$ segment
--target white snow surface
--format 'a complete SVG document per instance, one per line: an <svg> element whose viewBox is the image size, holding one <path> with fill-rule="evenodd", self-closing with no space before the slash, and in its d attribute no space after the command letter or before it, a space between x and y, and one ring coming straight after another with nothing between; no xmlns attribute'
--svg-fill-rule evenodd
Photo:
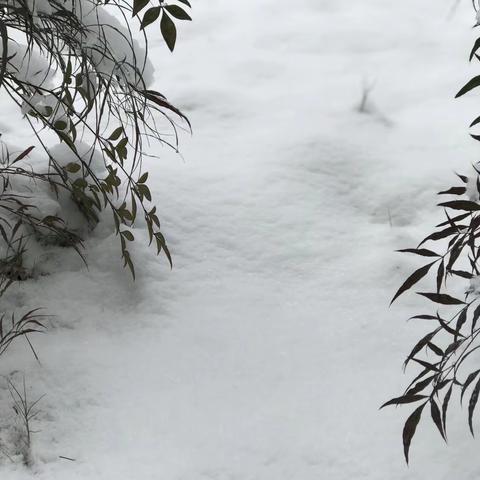
<svg viewBox="0 0 480 480"><path fill-rule="evenodd" d="M173 270L145 246L146 231L135 229L136 283L120 265L119 246L106 219L86 242L87 270L74 252L56 249L45 261L49 274L13 287L3 301L5 309L21 311L40 306L53 315L47 334L31 336L41 363L36 362L24 341L17 342L1 359L0 373L20 384L24 376L31 400L47 394L39 403L33 439L34 465L28 468L4 458L0 466L1 480L323 480L478 479L478 443L467 433L466 412L453 402L447 447L429 421L422 422L412 445L410 468L404 462L401 441L402 425L411 408L377 411L380 404L401 392L407 381L400 370L403 359L426 325L404 322L426 305L410 294L388 309L393 292L419 262L393 250L415 246L441 218L435 193L457 183L453 172L469 173L479 147L468 137L467 126L479 111L473 96L454 102L453 95L479 68L466 63L474 37L475 14L467 0L450 16L453 0L341 2L337 0L216 0L193 2L194 23L182 26L175 54L169 54L155 26L148 29L156 75L153 85L190 116L195 135L181 135L182 158L165 148L145 164L174 262ZM13 107L2 106L1 132L17 145L28 145L28 130L20 130L20 115L5 115ZM0 441L7 442L11 431L11 399L4 383L0 389ZM372 86L365 114L357 111L364 85Z"/></svg>

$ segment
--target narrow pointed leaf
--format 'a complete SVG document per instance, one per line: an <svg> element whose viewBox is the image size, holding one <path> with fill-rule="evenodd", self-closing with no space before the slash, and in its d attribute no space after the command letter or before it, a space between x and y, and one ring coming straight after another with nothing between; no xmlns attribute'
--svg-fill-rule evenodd
<svg viewBox="0 0 480 480"><path fill-rule="evenodd" d="M468 421L470 429L472 436L474 436L473 423L473 416L478 400L478 399L480 392L480 379L476 384L470 398L468 412Z"/></svg>
<svg viewBox="0 0 480 480"><path fill-rule="evenodd" d="M416 354L424 348L440 330L440 328L437 328L437 329L431 332L426 335L420 340L417 343L413 348L409 355L408 356L404 364L404 367L414 358Z"/></svg>
<svg viewBox="0 0 480 480"><path fill-rule="evenodd" d="M437 273L437 293L439 294L440 292L444 276L445 271L444 266L444 261L443 258L439 265Z"/></svg>
<svg viewBox="0 0 480 480"><path fill-rule="evenodd" d="M426 242L430 240L435 241L443 239L451 235L458 233L458 227L454 227L450 226L438 232L435 232L424 239L419 245L419 247Z"/></svg>
<svg viewBox="0 0 480 480"><path fill-rule="evenodd" d="M407 391L406 396L412 397L411 396L419 394L422 391L430 384L437 375L433 375L417 383L411 388Z"/></svg>
<svg viewBox="0 0 480 480"><path fill-rule="evenodd" d="M419 364L425 368L431 371L438 372L436 373L440 372L439 368L437 366L430 363L416 358L412 358L412 362L413 361Z"/></svg>
<svg viewBox="0 0 480 480"><path fill-rule="evenodd" d="M396 405L413 403L421 400L427 398L427 396L425 395L405 395L407 396L397 397L399 398L394 398L383 404L380 408L381 409L382 409L388 406Z"/></svg>
<svg viewBox="0 0 480 480"><path fill-rule="evenodd" d="M437 228L451 224L457 221L460 221L466 218L472 214L469 213L465 213L452 218L453 219L448 218L448 220L436 225Z"/></svg>
<svg viewBox="0 0 480 480"><path fill-rule="evenodd" d="M478 38L475 42L469 57L469 61L471 62L477 51L480 47L480 38Z"/></svg>
<svg viewBox="0 0 480 480"><path fill-rule="evenodd" d="M441 195L461 195L465 193L466 191L466 187L453 187L448 190L439 192L438 194Z"/></svg>
<svg viewBox="0 0 480 480"><path fill-rule="evenodd" d="M443 439L446 440L446 439L443 428L442 418L440 410L435 400L432 398L430 402L431 404L431 416L433 421L437 427Z"/></svg>
<svg viewBox="0 0 480 480"><path fill-rule="evenodd" d="M467 320L467 308L466 308L464 309L463 309L458 317L455 330L457 331L456 338L461 331L461 329L466 322Z"/></svg>
<svg viewBox="0 0 480 480"><path fill-rule="evenodd" d="M446 202L439 204L439 206L443 206L449 208L457 210L470 211L476 211L480 210L480 204L471 201L465 200L453 200L455 201Z"/></svg>
<svg viewBox="0 0 480 480"><path fill-rule="evenodd" d="M470 128L478 124L479 122L480 124L480 116L478 117L474 120L472 122L470 125Z"/></svg>
<svg viewBox="0 0 480 480"><path fill-rule="evenodd" d="M445 437L446 439L447 435L447 421L446 423L447 418L447 414L448 406L451 396L453 388L453 384L452 384L446 394L442 405L442 417L443 429Z"/></svg>
<svg viewBox="0 0 480 480"><path fill-rule="evenodd" d="M393 298L390 304L391 304L403 293L409 289L413 286L419 281L427 274L431 267L435 262L429 264L424 266L417 270L411 275L410 275L404 283L399 289Z"/></svg>
<svg viewBox="0 0 480 480"><path fill-rule="evenodd" d="M470 373L462 387L461 395L460 399L462 404L463 401L463 398L466 391L472 382L473 382L480 372L480 369L479 369L475 371L471 373Z"/></svg>
<svg viewBox="0 0 480 480"><path fill-rule="evenodd" d="M435 354L441 357L443 357L444 353L443 350L436 345L431 342L430 341L427 345Z"/></svg>
<svg viewBox="0 0 480 480"><path fill-rule="evenodd" d="M455 98L458 98L479 86L480 86L480 76L477 76L472 79L456 94Z"/></svg>
<svg viewBox="0 0 480 480"><path fill-rule="evenodd" d="M403 439L404 453L407 464L409 463L409 452L412 440L414 436L424 408L426 404L426 403L417 408L408 418L404 426L403 433Z"/></svg>
<svg viewBox="0 0 480 480"><path fill-rule="evenodd" d="M479 318L480 318L480 304L479 304L474 311L472 319L472 333L474 331Z"/></svg>
<svg viewBox="0 0 480 480"><path fill-rule="evenodd" d="M410 253L426 257L439 257L440 255L430 250L426 249L404 249L400 250L397 250L397 252L404 253Z"/></svg>
<svg viewBox="0 0 480 480"><path fill-rule="evenodd" d="M470 273L465 271L459 270L450 270L451 275L455 275L466 279L470 279L474 276Z"/></svg>
<svg viewBox="0 0 480 480"><path fill-rule="evenodd" d="M12 164L17 162L21 160L29 154L35 147L36 146L30 146L16 157L13 161Z"/></svg>
<svg viewBox="0 0 480 480"><path fill-rule="evenodd" d="M450 296L446 294L428 293L422 292L417 292L417 294L418 294L425 297L434 302L437 303L445 305L457 305L464 304L465 302Z"/></svg>

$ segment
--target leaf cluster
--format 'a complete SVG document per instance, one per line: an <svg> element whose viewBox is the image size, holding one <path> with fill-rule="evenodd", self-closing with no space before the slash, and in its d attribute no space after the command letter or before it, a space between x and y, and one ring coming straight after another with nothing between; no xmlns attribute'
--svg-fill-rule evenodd
<svg viewBox="0 0 480 480"><path fill-rule="evenodd" d="M445 220L436 226L435 231L422 240L415 248L399 250L426 259L426 263L414 271L404 282L395 294L391 303L406 292L412 289L423 279L430 275L433 285L429 291L417 291L416 293L430 302L432 311L412 316L411 320L426 322L431 325L430 331L415 344L405 361L404 368L413 363L420 369L401 396L391 399L382 406L418 404L406 420L403 431L403 442L405 458L408 464L410 446L422 416L428 411L432 420L443 439L447 441L447 416L453 394L458 393L462 403L465 396L469 399L467 419L470 431L474 435L474 415L477 408L480 391L480 370L478 366L479 355L474 355L480 348L480 293L475 283L480 277L479 261L480 257L480 171L475 168L477 174L474 179L458 175L460 183L438 194L449 199L437 204L444 209ZM480 77L476 77L460 90L457 97L466 93L480 85ZM456 286L459 282L465 286L463 294L459 295ZM480 38L476 43L471 59L480 45ZM478 118L472 125L480 123Z"/></svg>

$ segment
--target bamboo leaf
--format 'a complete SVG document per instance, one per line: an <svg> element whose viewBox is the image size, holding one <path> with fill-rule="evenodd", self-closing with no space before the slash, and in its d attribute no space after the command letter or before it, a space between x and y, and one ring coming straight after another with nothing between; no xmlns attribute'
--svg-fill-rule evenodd
<svg viewBox="0 0 480 480"><path fill-rule="evenodd" d="M417 408L408 418L404 426L403 433L403 439L404 453L407 464L409 463L409 452L412 440L414 436L424 408L426 404L426 403Z"/></svg>
<svg viewBox="0 0 480 480"><path fill-rule="evenodd" d="M446 439L447 435L447 429L446 425L448 405L450 400L453 388L453 382L444 398L444 400L442 406L442 417L443 429L445 437Z"/></svg>
<svg viewBox="0 0 480 480"><path fill-rule="evenodd" d="M466 187L452 187L448 190L439 192L438 194L441 195L461 195L465 194L466 190Z"/></svg>
<svg viewBox="0 0 480 480"><path fill-rule="evenodd" d="M466 391L470 385L475 379L480 372L480 369L479 369L475 371L471 373L470 373L463 385L462 387L460 401L461 399L461 403L463 402L463 398Z"/></svg>
<svg viewBox="0 0 480 480"><path fill-rule="evenodd" d="M453 200L455 201L446 202L439 204L439 206L443 206L449 208L457 210L470 211L476 211L480 210L480 204L471 201L465 200Z"/></svg>
<svg viewBox="0 0 480 480"><path fill-rule="evenodd" d="M476 384L470 398L468 412L468 421L470 429L472 436L474 436L473 423L473 416L478 400L478 399L480 392L480 379Z"/></svg>
<svg viewBox="0 0 480 480"><path fill-rule="evenodd" d="M430 250L426 249L404 249L400 250L397 250L397 252L404 253L410 253L426 257L440 257L440 255Z"/></svg>
<svg viewBox="0 0 480 480"><path fill-rule="evenodd" d="M390 303L390 305L403 293L409 289L413 286L424 277L429 271L432 266L435 262L433 262L422 267L417 270L407 278L407 279L397 292Z"/></svg>
<svg viewBox="0 0 480 480"><path fill-rule="evenodd" d="M455 98L458 98L463 95L480 86L480 76L476 76L467 83L455 96Z"/></svg>
<svg viewBox="0 0 480 480"><path fill-rule="evenodd" d="M428 293L422 292L417 292L417 294L418 294L425 297L434 302L437 303L445 305L457 305L464 304L465 302L450 296L446 294Z"/></svg>
<svg viewBox="0 0 480 480"><path fill-rule="evenodd" d="M444 432L441 413L439 408L435 400L433 398L430 400L431 408L431 416L433 421L437 427L443 439L446 441L445 433Z"/></svg>
<svg viewBox="0 0 480 480"><path fill-rule="evenodd" d="M396 405L413 403L421 400L427 398L427 396L425 395L405 395L405 396L394 398L383 404L380 408L381 409L382 409L388 406Z"/></svg>

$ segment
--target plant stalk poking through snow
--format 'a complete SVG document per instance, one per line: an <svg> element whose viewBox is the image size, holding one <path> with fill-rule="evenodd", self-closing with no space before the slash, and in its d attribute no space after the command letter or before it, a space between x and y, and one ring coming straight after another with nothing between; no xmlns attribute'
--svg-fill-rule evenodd
<svg viewBox="0 0 480 480"><path fill-rule="evenodd" d="M421 368L402 395L389 401L382 406L406 404L416 404L415 409L407 419L403 431L404 454L408 464L410 445L422 416L428 412L443 439L447 440L447 413L454 395L459 396L461 404L466 398L468 406L467 418L470 431L474 435L474 417L480 394L480 221L480 170L476 167L471 179L458 174L461 184L439 193L454 198L439 204L445 211L446 220L436 226L437 230L425 238L417 247L400 251L429 259L427 263L411 274L395 294L392 303L402 294L410 289L430 273L434 275L434 288L427 292L416 293L433 303L432 311L416 315L411 318L432 324L429 332L416 343L405 361L405 366L413 363ZM480 76L475 76L455 96L460 97L480 86ZM479 59L480 37L475 43L470 55L470 60ZM451 280L447 291L447 278L460 280L460 284ZM471 128L480 123L480 116L472 122ZM480 141L480 135L471 134L473 139Z"/></svg>

